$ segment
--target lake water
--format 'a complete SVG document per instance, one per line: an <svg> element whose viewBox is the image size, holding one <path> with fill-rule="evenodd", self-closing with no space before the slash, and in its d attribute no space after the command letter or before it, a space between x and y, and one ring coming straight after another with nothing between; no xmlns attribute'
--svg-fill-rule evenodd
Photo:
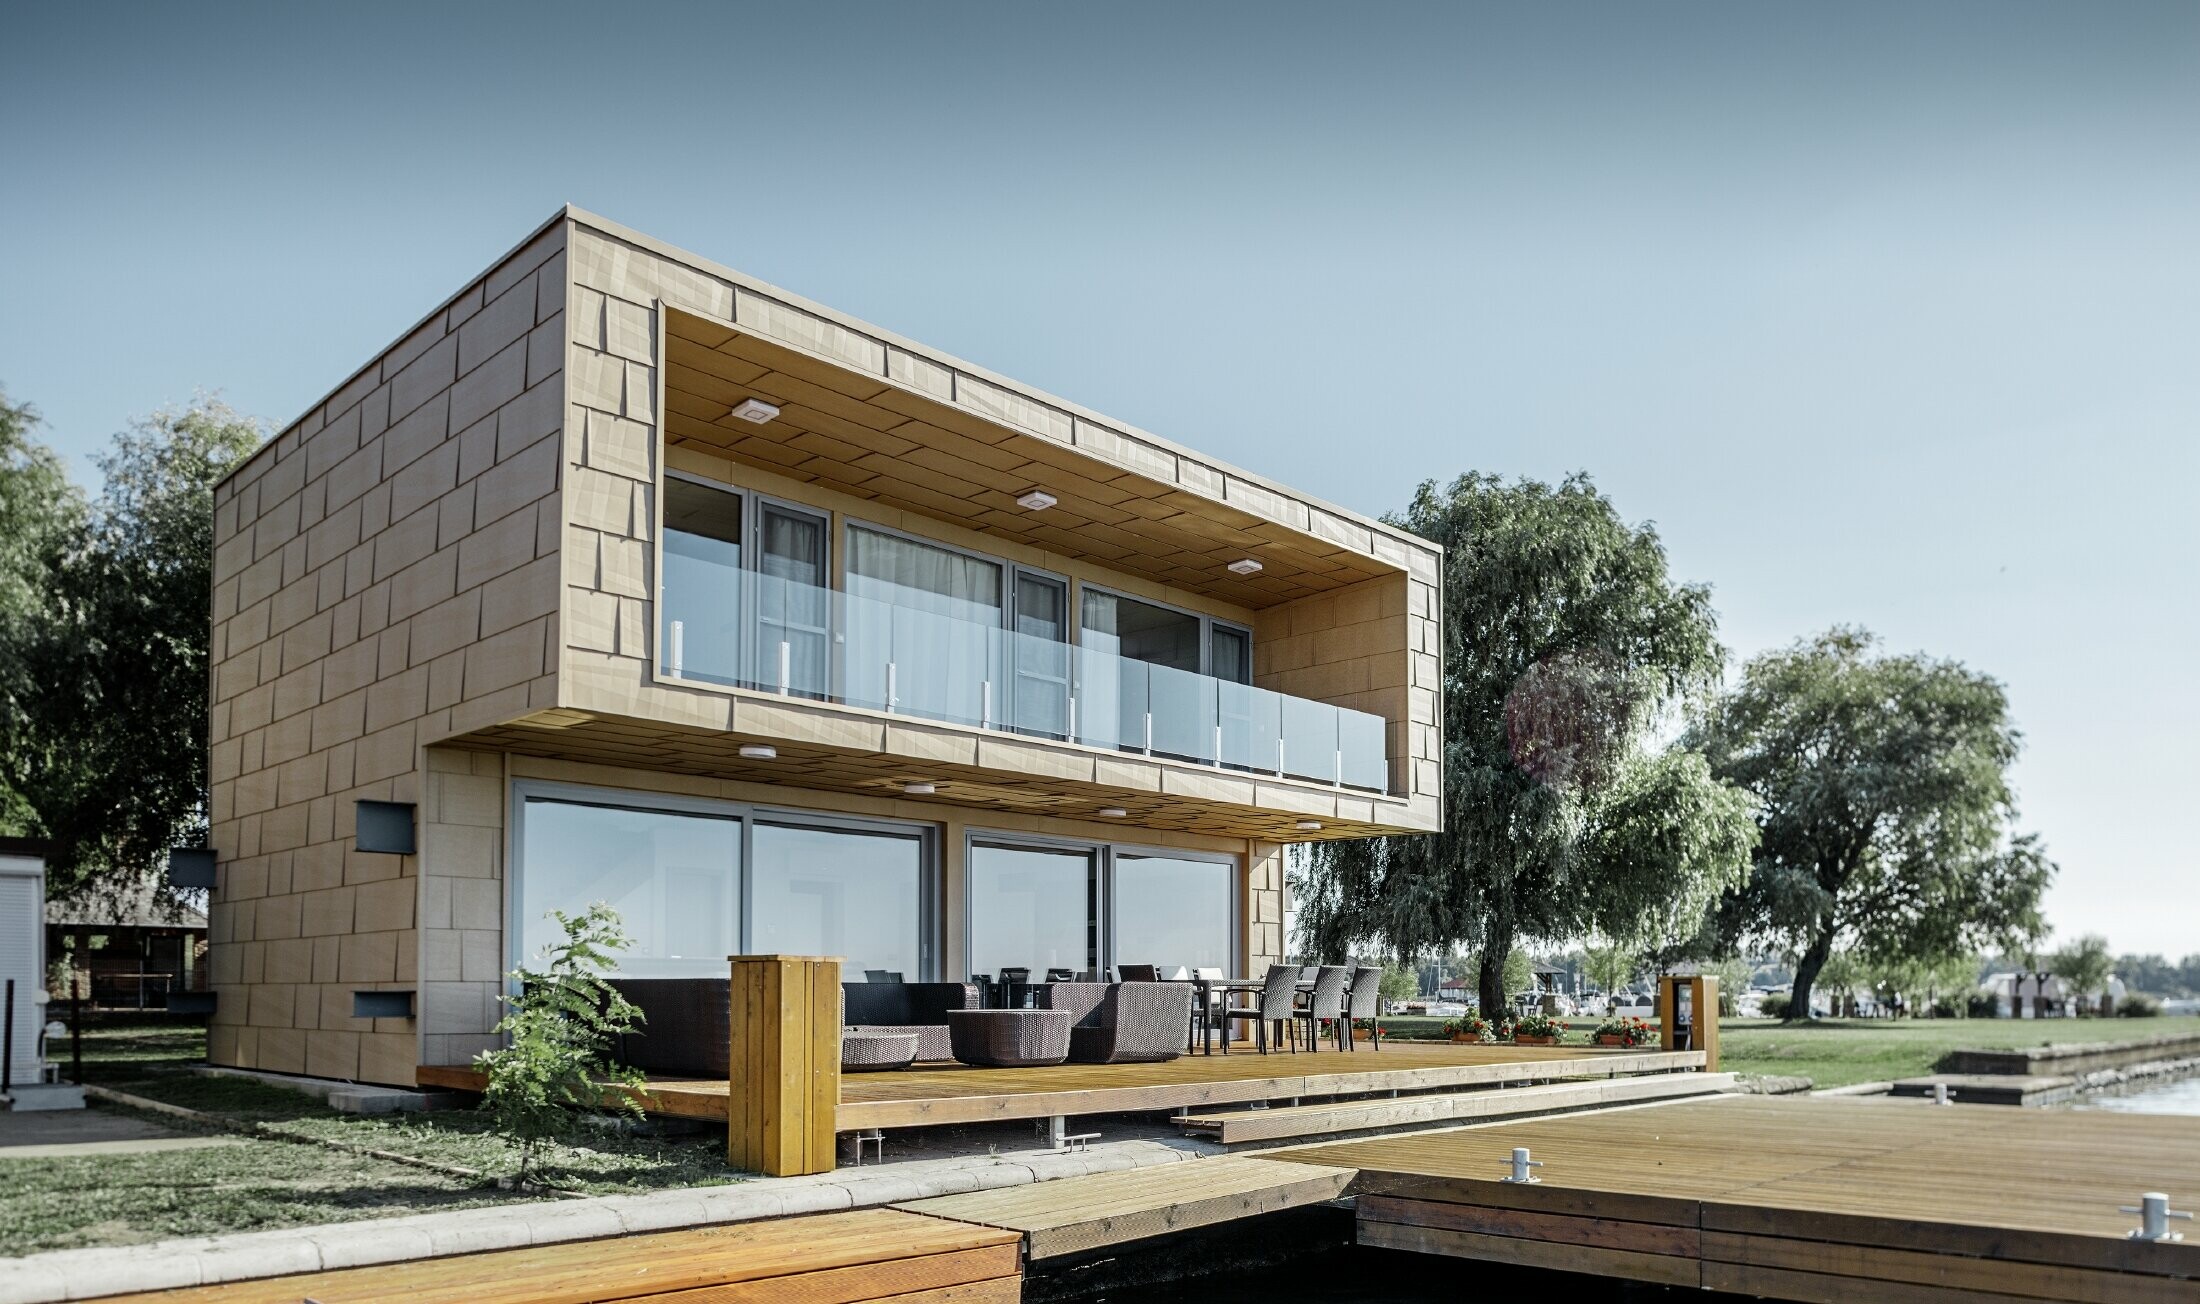
<svg viewBox="0 0 2200 1304"><path fill-rule="evenodd" d="M2071 1108L2120 1112L2200 1116L2200 1075L2172 1081L2142 1084L2130 1088L2091 1093L2073 1102Z"/></svg>

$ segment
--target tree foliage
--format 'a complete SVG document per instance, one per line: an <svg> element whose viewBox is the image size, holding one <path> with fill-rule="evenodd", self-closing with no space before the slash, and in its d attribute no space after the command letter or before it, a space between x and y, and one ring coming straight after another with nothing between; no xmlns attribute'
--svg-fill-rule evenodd
<svg viewBox="0 0 2200 1304"><path fill-rule="evenodd" d="M2008 833L2015 809L2006 774L2020 746L2000 683L1952 661L1879 654L1874 638L1859 630L1837 629L1749 661L1736 688L1689 739L1704 751L1716 776L1750 793L1758 801L1760 833L1753 873L1720 905L1718 926L1726 946L1766 941L1797 951L1793 1010L1806 1018L1812 989L1838 947L1853 947L1867 959L1940 959L2022 939L2040 930L2039 901L2055 870L2035 839Z"/></svg>
<svg viewBox="0 0 2200 1304"><path fill-rule="evenodd" d="M510 975L520 993L501 997L508 1011L494 1030L510 1039L505 1047L479 1055L475 1063L488 1077L480 1108L491 1116L495 1131L520 1153L515 1183L523 1183L541 1146L574 1133L584 1117L605 1110L639 1119L644 1115L639 1100L646 1083L641 1072L611 1062L612 1038L633 1031L643 1015L602 977L617 952L631 945L613 908L599 901L578 916L552 911L564 939L547 948L544 969L519 968Z"/></svg>
<svg viewBox="0 0 2200 1304"><path fill-rule="evenodd" d="M2087 934L2047 956L2047 970L2067 983L2081 1010L2087 1001L2099 995L2107 986L2114 964L2107 940L2098 934Z"/></svg>
<svg viewBox="0 0 2200 1304"><path fill-rule="evenodd" d="M1503 960L1521 939L1563 940L1592 930L1649 944L1669 925L1740 879L1752 830L1745 805L1693 758L1659 754L1649 743L1659 719L1713 683L1722 665L1707 589L1673 583L1655 531L1627 525L1583 475L1550 485L1469 474L1444 487L1425 482L1395 523L1444 547L1447 559L1443 592L1444 832L1319 844L1294 884L1303 944L1317 954L1345 954L1355 942L1378 940L1401 956L1440 954L1465 945L1483 956L1477 975L1483 1009L1504 1008Z"/></svg>
<svg viewBox="0 0 2200 1304"><path fill-rule="evenodd" d="M203 837L206 819L206 726L214 485L262 439L261 427L216 401L202 400L185 410L160 412L117 435L109 454L100 460L104 486L86 510L56 509L30 572L29 610L9 622L0 649L0 782L26 811L25 830L50 840L49 889L57 899L132 893L159 867L168 848ZM20 477L12 457L4 477L17 483L54 483L35 457Z"/></svg>
<svg viewBox="0 0 2200 1304"><path fill-rule="evenodd" d="M0 716L0 739L15 732L8 721L20 721L22 704L37 688L29 662L18 653L36 639L44 607L49 560L64 554L70 540L82 527L85 510L82 493L69 480L58 456L32 437L40 421L29 404L13 404L0 392ZM37 814L0 769L0 832L22 835L39 831Z"/></svg>

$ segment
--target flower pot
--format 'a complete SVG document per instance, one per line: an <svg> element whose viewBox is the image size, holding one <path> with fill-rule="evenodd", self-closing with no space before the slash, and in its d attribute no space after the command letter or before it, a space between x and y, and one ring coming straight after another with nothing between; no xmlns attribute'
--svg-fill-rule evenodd
<svg viewBox="0 0 2200 1304"><path fill-rule="evenodd" d="M1548 1046L1557 1044L1557 1037L1550 1035L1539 1036L1517 1033L1513 1037L1514 1044L1525 1045Z"/></svg>
<svg viewBox="0 0 2200 1304"><path fill-rule="evenodd" d="M1622 1034L1598 1033L1595 1039L1596 1045L1611 1047L1627 1047L1632 1043Z"/></svg>
<svg viewBox="0 0 2200 1304"><path fill-rule="evenodd" d="M1453 1033L1449 1039L1456 1044L1480 1044L1482 1040L1479 1036L1465 1033Z"/></svg>

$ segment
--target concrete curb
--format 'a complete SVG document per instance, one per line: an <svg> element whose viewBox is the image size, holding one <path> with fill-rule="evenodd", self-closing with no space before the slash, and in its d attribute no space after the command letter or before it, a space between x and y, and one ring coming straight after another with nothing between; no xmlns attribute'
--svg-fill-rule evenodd
<svg viewBox="0 0 2200 1304"><path fill-rule="evenodd" d="M1084 1152L1037 1151L889 1164L808 1177L755 1179L732 1185L515 1205L129 1246L57 1251L0 1261L0 1304L51 1304L123 1293L197 1286L486 1251L880 1205L935 1196L1009 1187L1072 1176L1196 1160L1200 1154L1156 1141L1136 1140L1099 1144Z"/></svg>

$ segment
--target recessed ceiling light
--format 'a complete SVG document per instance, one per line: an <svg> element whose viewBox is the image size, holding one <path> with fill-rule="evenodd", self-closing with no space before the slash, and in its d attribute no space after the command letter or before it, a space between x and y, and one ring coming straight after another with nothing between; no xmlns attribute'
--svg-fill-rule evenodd
<svg viewBox="0 0 2200 1304"><path fill-rule="evenodd" d="M936 784L929 782L911 782L903 785L902 790L906 795L933 795L936 791Z"/></svg>
<svg viewBox="0 0 2200 1304"><path fill-rule="evenodd" d="M768 760L775 759L777 755L776 748L769 745L743 745L738 748L738 754L741 758L756 760Z"/></svg>
<svg viewBox="0 0 2200 1304"><path fill-rule="evenodd" d="M1037 511L1048 509L1057 504L1058 500L1054 495L1043 490L1034 488L1018 496L1016 500L1018 505L1028 510Z"/></svg>
<svg viewBox="0 0 2200 1304"><path fill-rule="evenodd" d="M781 409L776 405L754 398L748 398L732 408L731 415L742 420L757 424L767 423L780 415Z"/></svg>
<svg viewBox="0 0 2200 1304"><path fill-rule="evenodd" d="M1323 826L1320 821L1304 820L1296 823L1295 828L1300 831L1309 832L1321 830Z"/></svg>
<svg viewBox="0 0 2200 1304"><path fill-rule="evenodd" d="M1228 564L1228 570L1242 576L1249 576L1263 571L1263 565L1259 560L1251 558L1244 558Z"/></svg>
<svg viewBox="0 0 2200 1304"><path fill-rule="evenodd" d="M1099 809L1097 813L1101 816L1112 818L1122 818L1128 815L1127 809L1119 807L1105 807Z"/></svg>

